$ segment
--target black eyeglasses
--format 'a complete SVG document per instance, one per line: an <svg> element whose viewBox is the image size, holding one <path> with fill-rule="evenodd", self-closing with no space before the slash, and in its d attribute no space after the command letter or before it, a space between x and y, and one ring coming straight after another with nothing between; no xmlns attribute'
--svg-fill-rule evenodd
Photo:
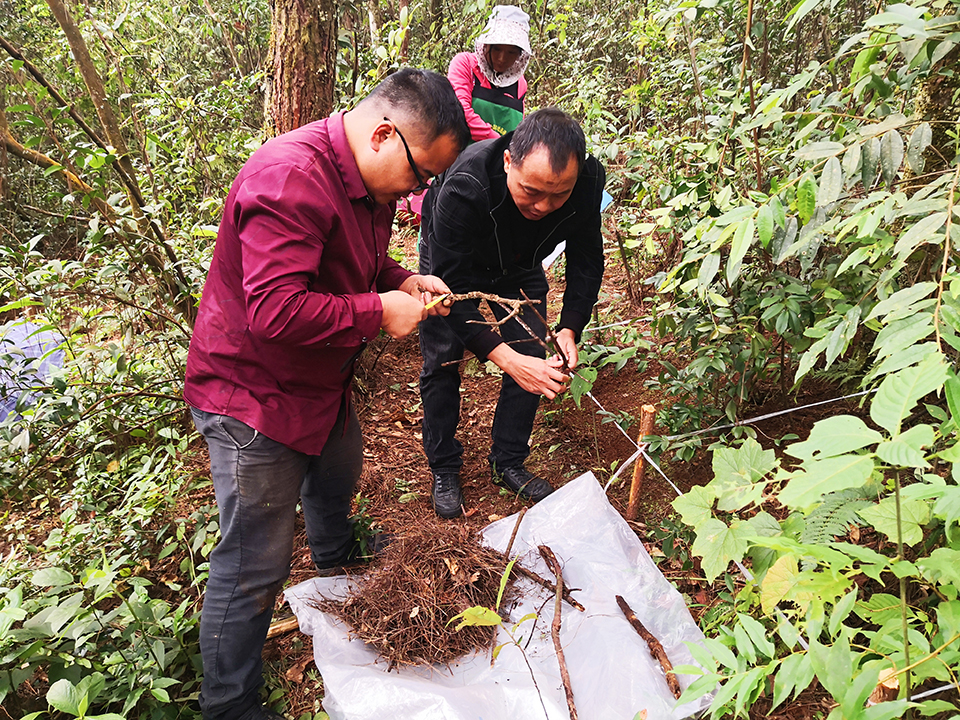
<svg viewBox="0 0 960 720"><path fill-rule="evenodd" d="M412 192L421 192L426 191L429 187L428 181L433 178L432 176L425 181L417 167L412 156L410 149L404 137L397 126L393 124L394 129L401 140L403 144L408 162L418 182L417 188ZM388 117L383 117L385 121L393 123Z"/></svg>

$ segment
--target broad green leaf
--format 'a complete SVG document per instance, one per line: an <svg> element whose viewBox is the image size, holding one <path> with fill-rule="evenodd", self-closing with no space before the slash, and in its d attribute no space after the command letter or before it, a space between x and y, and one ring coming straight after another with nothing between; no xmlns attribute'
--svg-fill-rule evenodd
<svg viewBox="0 0 960 720"><path fill-rule="evenodd" d="M923 152L932 143L932 132L931 125L927 122L922 122L914 131L911 136L908 146L906 157L908 166L916 174L922 173L924 164Z"/></svg>
<svg viewBox="0 0 960 720"><path fill-rule="evenodd" d="M876 424L885 429L893 436L899 435L901 422L909 416L919 399L941 387L946 379L949 368L942 357L937 356L926 360L919 365L910 367L888 376L882 382L871 404L870 411L871 418Z"/></svg>
<svg viewBox="0 0 960 720"><path fill-rule="evenodd" d="M825 158L834 158L840 153L844 151L845 147L842 143L829 141L821 141L808 144L802 147L795 153L795 157L800 161L815 160Z"/></svg>
<svg viewBox="0 0 960 720"><path fill-rule="evenodd" d="M730 254L728 258L726 273L727 282L732 285L739 275L743 259L753 241L755 225L752 216L738 226L733 238Z"/></svg>
<svg viewBox="0 0 960 720"><path fill-rule="evenodd" d="M863 246L855 249L845 258L839 267L836 274L838 276L850 269L855 267L866 261L871 257L872 251L869 247Z"/></svg>
<svg viewBox="0 0 960 720"><path fill-rule="evenodd" d="M765 614L771 614L776 606L786 595L795 584L799 572L797 559L792 555L781 555L767 571L760 585L760 595L761 607Z"/></svg>
<svg viewBox="0 0 960 720"><path fill-rule="evenodd" d="M777 465L774 450L764 450L756 440L749 438L738 448L719 448L714 453L712 462L714 478L708 485L714 492L718 500L718 509L727 512L735 511L760 500L764 485L759 481Z"/></svg>
<svg viewBox="0 0 960 720"><path fill-rule="evenodd" d="M881 330L878 334L873 344L873 350L880 359L894 354L914 345L934 333L933 317L930 313L922 312L911 318L906 318L892 322Z"/></svg>
<svg viewBox="0 0 960 720"><path fill-rule="evenodd" d="M771 210L775 224L782 229L786 229L786 210L779 197L774 195L770 200L768 204Z"/></svg>
<svg viewBox="0 0 960 720"><path fill-rule="evenodd" d="M855 589L845 595L836 604L831 612L829 621L828 630L831 636L836 636L842 623L852 611L858 597L858 590Z"/></svg>
<svg viewBox="0 0 960 720"><path fill-rule="evenodd" d="M949 410L954 421L960 427L960 379L951 367L948 371L947 379L945 383L945 394Z"/></svg>
<svg viewBox="0 0 960 720"><path fill-rule="evenodd" d="M849 147L844 154L841 165L844 175L849 178L855 177L860 169L861 159L861 146L858 144Z"/></svg>
<svg viewBox="0 0 960 720"><path fill-rule="evenodd" d="M821 459L846 454L877 443L883 440L883 436L870 428L858 417L846 415L838 415L816 422L813 427L807 440L787 447L785 451L788 455L804 460L813 459Z"/></svg>
<svg viewBox="0 0 960 720"><path fill-rule="evenodd" d="M769 203L759 207L756 222L759 242L764 249L768 248L771 239L773 235L774 222L773 211Z"/></svg>
<svg viewBox="0 0 960 720"><path fill-rule="evenodd" d="M692 549L694 553L702 558L702 568L708 581L711 582L725 570L732 560L741 560L748 547L746 537L753 535L753 531L747 524L736 521L729 527L718 519L710 518L699 527Z"/></svg>
<svg viewBox="0 0 960 720"><path fill-rule="evenodd" d="M844 317L831 334L826 349L826 364L829 368L834 360L845 352L851 340L857 332L861 311L860 305L855 305L846 312Z"/></svg>
<svg viewBox="0 0 960 720"><path fill-rule="evenodd" d="M785 34L789 34L792 28L801 20L818 6L824 0L803 0L798 5L794 6L788 14L791 18L786 29Z"/></svg>
<svg viewBox="0 0 960 720"><path fill-rule="evenodd" d="M960 551L948 548L937 548L928 557L919 559L916 563L925 578L940 585L951 584L960 589Z"/></svg>
<svg viewBox="0 0 960 720"><path fill-rule="evenodd" d="M798 213L802 222L805 224L810 220L816 208L817 185L811 174L805 174L797 189L797 203Z"/></svg>
<svg viewBox="0 0 960 720"><path fill-rule="evenodd" d="M924 424L919 424L909 429L891 441L880 443L876 450L877 456L890 465L896 467L928 468L930 464L924 459L923 448L932 446L934 442L934 432L931 426Z"/></svg>
<svg viewBox="0 0 960 720"><path fill-rule="evenodd" d="M31 583L38 587L46 587L53 586L58 587L72 583L74 578L71 574L59 567L52 567L39 570L34 573L31 578Z"/></svg>
<svg viewBox="0 0 960 720"><path fill-rule="evenodd" d="M908 308L916 302L927 297L937 289L938 285L934 282L924 282L909 286L899 291L882 301L876 304L865 320L865 322L875 318L882 317L888 314Z"/></svg>
<svg viewBox="0 0 960 720"><path fill-rule="evenodd" d="M894 248L894 253L901 256L909 255L920 243L939 243L944 237L937 232L946 224L947 212L940 212L925 217L910 227L898 240Z"/></svg>
<svg viewBox="0 0 960 720"><path fill-rule="evenodd" d="M47 702L54 708L59 711L69 715L76 716L80 716L80 704L85 694L78 689L68 679L60 679L51 685L46 695Z"/></svg>
<svg viewBox="0 0 960 720"><path fill-rule="evenodd" d="M781 704L791 693L795 696L808 687L813 678L814 673L812 664L809 655L805 653L797 653L784 658L777 670L774 682L774 693L772 710Z"/></svg>
<svg viewBox="0 0 960 720"><path fill-rule="evenodd" d="M825 336L813 344L801 357L795 377L795 382L799 381L813 366L817 361L820 355L826 347L829 341L829 336Z"/></svg>
<svg viewBox="0 0 960 720"><path fill-rule="evenodd" d="M862 148L861 178L864 188L868 190L873 187L877 174L880 158L881 140L876 137L872 137L864 141Z"/></svg>
<svg viewBox="0 0 960 720"><path fill-rule="evenodd" d="M880 123L864 125L859 132L858 135L863 138L879 137L884 134L889 130L898 128L907 123L908 118L901 113L892 113L884 117Z"/></svg>
<svg viewBox="0 0 960 720"><path fill-rule="evenodd" d="M923 525L929 521L930 513L928 504L921 500L907 500L901 499L900 505L901 511L901 524L903 542L911 546L923 540ZM891 496L886 498L879 503L858 511L859 515L879 532L883 533L892 542L897 542L898 537L896 505L896 498Z"/></svg>
<svg viewBox="0 0 960 720"><path fill-rule="evenodd" d="M674 500L672 506L680 515L683 522L695 528L712 516L712 510L716 495L713 489L703 486L694 486L690 490Z"/></svg>
<svg viewBox="0 0 960 720"><path fill-rule="evenodd" d="M838 199L843 188L843 173L840 162L836 157L831 157L826 163L820 178L816 203L818 207L824 207L834 202Z"/></svg>
<svg viewBox="0 0 960 720"><path fill-rule="evenodd" d="M502 624L502 620L498 613L491 609L481 606L472 606L453 617L447 622L447 626L458 619L461 620L455 629L458 631L466 626L496 626Z"/></svg>
<svg viewBox="0 0 960 720"><path fill-rule="evenodd" d="M715 278L720 266L721 259L719 252L712 252L705 257L700 266L697 279L698 288L701 293L705 292Z"/></svg>
<svg viewBox="0 0 960 720"><path fill-rule="evenodd" d="M580 401L583 395L591 390L597 377L598 371L596 367L580 367L572 375L570 386L570 393L578 407L580 406Z"/></svg>
<svg viewBox="0 0 960 720"><path fill-rule="evenodd" d="M848 635L843 632L832 646L826 646L811 638L809 652L816 675L825 689L837 700L841 699L852 678L854 654L850 651Z"/></svg>
<svg viewBox="0 0 960 720"><path fill-rule="evenodd" d="M775 646L767 639L768 631L758 621L742 613L738 613L737 618L739 624L743 627L757 651L769 659L775 658Z"/></svg>
<svg viewBox="0 0 960 720"><path fill-rule="evenodd" d="M840 710L843 718L859 717L866 702L877 685L880 669L875 665L864 667L848 685L840 700Z"/></svg>
<svg viewBox="0 0 960 720"><path fill-rule="evenodd" d="M862 486L870 476L874 468L874 461L870 456L850 455L844 455L820 460L804 461L801 471L795 473L787 486L781 491L779 501L788 507L800 509L810 506L825 494L849 488Z"/></svg>
<svg viewBox="0 0 960 720"><path fill-rule="evenodd" d="M714 225L717 227L724 227L738 223L746 218L754 215L755 209L749 205L740 205L724 213L715 220Z"/></svg>
<svg viewBox="0 0 960 720"><path fill-rule="evenodd" d="M913 344L901 350L894 352L887 357L873 370L869 374L867 379L871 382L875 379L921 362L929 356L939 354L939 349L935 342L926 342L928 343Z"/></svg>
<svg viewBox="0 0 960 720"><path fill-rule="evenodd" d="M893 184L895 180L904 156L904 143L902 138L897 130L891 129L884 134L881 141L880 161L883 178L888 187Z"/></svg>

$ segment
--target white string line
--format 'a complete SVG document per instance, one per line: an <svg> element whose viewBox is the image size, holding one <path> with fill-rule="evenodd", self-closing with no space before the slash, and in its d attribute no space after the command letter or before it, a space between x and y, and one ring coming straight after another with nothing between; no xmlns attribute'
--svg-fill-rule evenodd
<svg viewBox="0 0 960 720"><path fill-rule="evenodd" d="M682 491L676 486L646 451L648 443L639 444L628 435L619 424L615 423L618 429L637 449L617 470L604 487L605 494L618 476L642 455L645 459L670 485L680 497L684 495ZM790 412L871 393L876 390L870 390L834 399L815 403L790 410L780 411L749 420L743 421L739 424L746 424ZM779 620L796 631L798 642L805 651L809 651L809 644L779 607L775 605L774 610ZM915 694L908 699L912 702L953 689L954 685L948 684L941 687ZM753 581L754 575L738 560L734 560L735 565L748 582ZM588 391L586 395L605 413L609 414L599 401Z"/></svg>
<svg viewBox="0 0 960 720"><path fill-rule="evenodd" d="M672 441L700 435L708 433L756 423L768 419L806 409L867 395L876 392L878 388L869 390L795 407L766 414L752 418L721 426L714 426L683 434L668 436L663 436L663 439Z"/></svg>
<svg viewBox="0 0 960 720"><path fill-rule="evenodd" d="M622 321L599 326L588 327L584 328L583 333L615 327L626 325L636 322L640 321L640 318L633 318L626 320Z"/></svg>

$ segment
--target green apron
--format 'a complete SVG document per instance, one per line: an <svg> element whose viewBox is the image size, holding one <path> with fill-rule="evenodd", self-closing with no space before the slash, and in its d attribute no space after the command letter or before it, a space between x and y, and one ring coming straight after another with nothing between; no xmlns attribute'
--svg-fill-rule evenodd
<svg viewBox="0 0 960 720"><path fill-rule="evenodd" d="M523 116L523 98L517 98L519 82L504 88L494 87L486 88L481 84L479 79L474 75L474 83L471 106L475 113L501 135L511 132L518 126Z"/></svg>

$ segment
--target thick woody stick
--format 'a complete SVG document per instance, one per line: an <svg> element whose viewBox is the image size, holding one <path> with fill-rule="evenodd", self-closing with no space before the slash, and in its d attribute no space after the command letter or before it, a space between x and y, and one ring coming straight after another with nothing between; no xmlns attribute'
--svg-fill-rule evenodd
<svg viewBox="0 0 960 720"><path fill-rule="evenodd" d="M631 483L628 508L626 515L627 520L635 520L637 516L640 492L645 468L645 458L642 454L636 462ZM641 445L645 442L644 438L652 434L656 410L653 405L646 404L641 409L641 417L638 441Z"/></svg>
<svg viewBox="0 0 960 720"><path fill-rule="evenodd" d="M551 629L551 633L558 661L568 707L569 715L571 720L578 720L578 716L574 701L572 687L560 640L562 597L563 582L562 577L562 569L553 551L545 545L540 545L538 548L541 555L551 570L556 576L556 602Z"/></svg>
<svg viewBox="0 0 960 720"><path fill-rule="evenodd" d="M623 597L617 595L616 600L621 610L629 622L637 632L647 643L651 654L660 664L665 674L667 684L674 696L679 699L681 695L681 689L672 665L662 645L653 634L646 629Z"/></svg>

